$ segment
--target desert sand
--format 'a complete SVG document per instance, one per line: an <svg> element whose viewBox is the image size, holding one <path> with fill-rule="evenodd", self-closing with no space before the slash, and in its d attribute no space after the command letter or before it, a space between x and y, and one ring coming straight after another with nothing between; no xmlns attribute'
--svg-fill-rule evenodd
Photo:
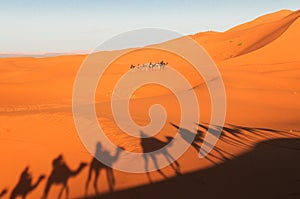
<svg viewBox="0 0 300 199"><path fill-rule="evenodd" d="M150 185L146 174L132 174L114 171L116 181L114 194L110 195L105 173L102 171L98 180L98 186L103 198L164 198L170 192L173 198L197 194L209 197L209 193L213 193L212 198L228 197L235 198L278 198L286 196L298 198L300 174L297 169L300 165L299 149L300 125L300 61L299 57L300 47L299 33L300 29L300 11L282 10L256 19L250 22L236 26L226 32L204 32L189 36L205 48L217 65L224 81L227 98L227 107L226 122L222 137L217 144L217 148L222 149L222 152L214 151L205 159L199 159L196 151L191 146L179 160L181 176L177 177L170 166L161 171L168 176L167 180L157 172L150 173L154 183ZM0 58L0 149L2 157L0 173L0 191L7 188L9 192L2 197L7 199L18 181L22 171L28 166L34 182L42 175L50 176L53 160L61 153L71 169L75 170L81 162L91 163L92 155L88 153L78 137L72 115L72 92L76 74L87 55L72 55L55 57L35 58L23 57L17 58ZM201 76L196 74L188 62L172 55L144 48L134 53L128 54L113 62L100 81L96 95L96 107L98 119L111 141L129 151L142 152L138 139L125 134L115 125L110 108L110 99L115 82L129 69L130 64L142 63L151 60L158 61L163 59L169 61L169 66L181 72L189 81L200 102L201 116L198 129L204 133L206 124L210 116L210 102L208 92ZM179 124L179 106L174 96L168 89L153 85L149 85L141 88L135 92L130 104L132 117L137 124L145 125L149 122L148 109L154 103L163 104L168 115L168 122ZM70 198L80 198L84 196L88 171L88 166L69 180ZM166 141L164 136L174 136L178 130L167 122L156 138ZM41 198L47 181L43 179L34 191L28 194L26 198ZM61 186L52 186L48 198L57 198ZM91 181L87 194L93 198L95 192ZM170 45L179 40L175 39L155 46ZM110 52L99 52L108 56ZM232 183L228 183L227 179L232 179ZM216 189L222 190L216 193ZM298 183L298 188L294 185Z"/></svg>

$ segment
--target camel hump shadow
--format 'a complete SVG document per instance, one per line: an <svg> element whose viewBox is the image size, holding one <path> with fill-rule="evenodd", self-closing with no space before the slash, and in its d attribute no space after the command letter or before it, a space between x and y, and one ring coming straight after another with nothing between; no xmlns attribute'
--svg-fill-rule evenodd
<svg viewBox="0 0 300 199"><path fill-rule="evenodd" d="M143 153L149 153L162 149L168 145L172 140L174 138L167 136L166 137L167 141L162 141L158 139L153 137L147 138L142 138L141 142L141 146L143 151ZM166 149L162 150L166 153L169 153L165 150L168 150Z"/></svg>

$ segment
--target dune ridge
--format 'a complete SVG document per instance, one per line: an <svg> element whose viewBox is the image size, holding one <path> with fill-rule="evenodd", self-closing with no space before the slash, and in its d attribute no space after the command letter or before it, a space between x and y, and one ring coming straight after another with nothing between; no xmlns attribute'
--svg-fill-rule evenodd
<svg viewBox="0 0 300 199"><path fill-rule="evenodd" d="M271 43L276 39L284 34L288 29L299 17L300 13L299 11L291 12L285 12L284 10L284 15L280 15L278 18L278 13L268 15L268 19L269 18L275 17L276 20L268 20L263 23L260 21L264 18L259 18L253 21L234 28L222 33L209 33L201 35L201 33L191 36L207 50L215 61L220 61L229 59L243 55L252 52L265 46Z"/></svg>

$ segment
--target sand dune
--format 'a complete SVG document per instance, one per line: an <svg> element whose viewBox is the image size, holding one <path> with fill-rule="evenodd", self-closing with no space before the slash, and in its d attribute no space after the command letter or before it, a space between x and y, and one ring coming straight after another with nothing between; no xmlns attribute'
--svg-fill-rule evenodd
<svg viewBox="0 0 300 199"><path fill-rule="evenodd" d="M298 11L291 13L288 15L282 15L283 13L286 14L287 11L284 11L268 15L266 18L270 20L264 20L264 18L259 18L251 22L242 25L225 32L224 33L208 34L202 36L201 34L192 36L192 37L207 49L210 53L214 60L220 61L246 54L253 51L263 47L269 44L280 36L299 18L300 12ZM274 17L274 21L269 19Z"/></svg>
<svg viewBox="0 0 300 199"><path fill-rule="evenodd" d="M165 188L162 193L179 188L170 185L183 183L188 187L201 186L201 190L206 189L206 181L220 187L223 183L206 180L213 176L215 180L218 173L227 179L234 175L234 183L221 188L223 194L231 194L229 186L238 184L248 193L242 185L248 186L263 179L254 177L273 165L266 161L252 170L251 176L243 176L251 181L245 181L234 171L240 168L246 170L247 164L257 157L262 161L268 158L274 162L273 150L280 152L278 148L269 145L274 141L267 142L268 148L263 144L255 145L259 142L275 138L299 138L300 122L300 86L299 82L300 68L299 54L300 50L299 35L300 23L299 18L300 12L283 10L235 27L225 32L205 32L190 36L205 48L216 62L224 81L227 97L227 110L225 136L218 142L217 147L226 151L223 155L214 150L208 159L199 159L195 150L191 148L178 160L182 174L196 172L166 181L149 187L145 186L141 190ZM52 160L62 153L71 169L76 169L80 162L90 162L92 157L85 149L78 136L75 128L71 110L73 85L77 71L86 57L85 54L42 58L0 58L0 149L2 156L0 175L0 189L7 187L10 192L3 197L8 198L11 191L16 184L22 171L28 166L35 182L40 174L50 175ZM169 66L179 71L188 79L200 102L201 121L209 122L211 112L209 94L203 79L186 60L170 53L146 48L121 57L110 65L100 82L96 95L98 119L109 137L116 145L124 147L128 151L141 152L140 140L125 134L115 125L110 108L110 99L115 82L129 69L130 64L134 64L164 60L169 61ZM138 124L143 125L149 123L148 109L153 104L158 103L164 106L168 114L167 121L177 124L180 119L178 102L170 90L157 86L145 86L135 92L130 105L132 117ZM115 189L119 190L149 184L146 174L131 174L115 171L116 183ZM89 169L85 169L69 181L71 198L82 197ZM270 178L276 188L283 188L276 196L292 193L297 190L289 189L290 183L279 183L270 172L265 178ZM174 136L178 131L168 122L156 137L165 142L165 136ZM295 180L295 176L290 175L288 165L281 162L283 167L272 171L284 176L286 181ZM27 198L40 198L46 184L43 180L35 190ZM98 184L101 194L108 192L108 184L102 172ZM284 153L289 149L284 149L282 160L292 164L291 159L298 153ZM55 185L50 192L49 198L56 198L61 187ZM118 196L123 193L125 198L137 189L103 196L103 197ZM158 173L154 172L150 174L155 182L166 180ZM162 170L168 177L176 177L172 168L168 167ZM170 45L180 42L180 38L153 46ZM107 58L116 52L99 52ZM270 190L265 188L265 198L270 198ZM90 185L89 195L94 195L94 189ZM139 76L147 75L147 72L135 72ZM194 125L196 129L206 132L201 126ZM294 145L295 141L277 141L281 143L290 142ZM163 71L154 71L169 74L167 69ZM260 187L256 186L254 191L261 191ZM259 156L258 150L267 156ZM215 166L224 161L224 165ZM232 198L241 198L240 194ZM245 154L231 161L230 159ZM281 173L283 169L288 173ZM291 168L296 169L296 164ZM187 92L184 88L181 92Z"/></svg>
<svg viewBox="0 0 300 199"><path fill-rule="evenodd" d="M297 53L299 50L299 40L297 40L297 33L299 30L300 21L299 17L300 13L299 11L292 14L282 20L283 21L288 21L289 27L282 33L276 39L269 43L252 52L228 61L234 63L236 59L238 63L239 59L243 60L243 64L256 63L267 64L282 63L299 61L299 57ZM268 34L270 35L274 34L277 35L278 33L278 29Z"/></svg>
<svg viewBox="0 0 300 199"><path fill-rule="evenodd" d="M290 10L282 10L272 13L261 16L249 22L243 23L245 24L238 25L226 31L226 32L235 31L239 31L248 29L256 26L261 25L272 22L277 21L284 18L294 12Z"/></svg>

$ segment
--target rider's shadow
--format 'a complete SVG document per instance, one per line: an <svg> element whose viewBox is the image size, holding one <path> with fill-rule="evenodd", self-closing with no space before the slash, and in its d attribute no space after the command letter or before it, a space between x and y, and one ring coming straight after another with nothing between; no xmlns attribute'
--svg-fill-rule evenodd
<svg viewBox="0 0 300 199"><path fill-rule="evenodd" d="M40 176L36 181L34 184L33 181L32 176L29 171L29 167L26 167L21 174L19 180L17 184L12 191L10 198L11 199L18 198L16 197L20 196L24 199L25 199L28 194L37 188L40 183L45 177L44 175L40 175ZM4 195L6 192L3 193ZM2 192L1 194L2 196Z"/></svg>

